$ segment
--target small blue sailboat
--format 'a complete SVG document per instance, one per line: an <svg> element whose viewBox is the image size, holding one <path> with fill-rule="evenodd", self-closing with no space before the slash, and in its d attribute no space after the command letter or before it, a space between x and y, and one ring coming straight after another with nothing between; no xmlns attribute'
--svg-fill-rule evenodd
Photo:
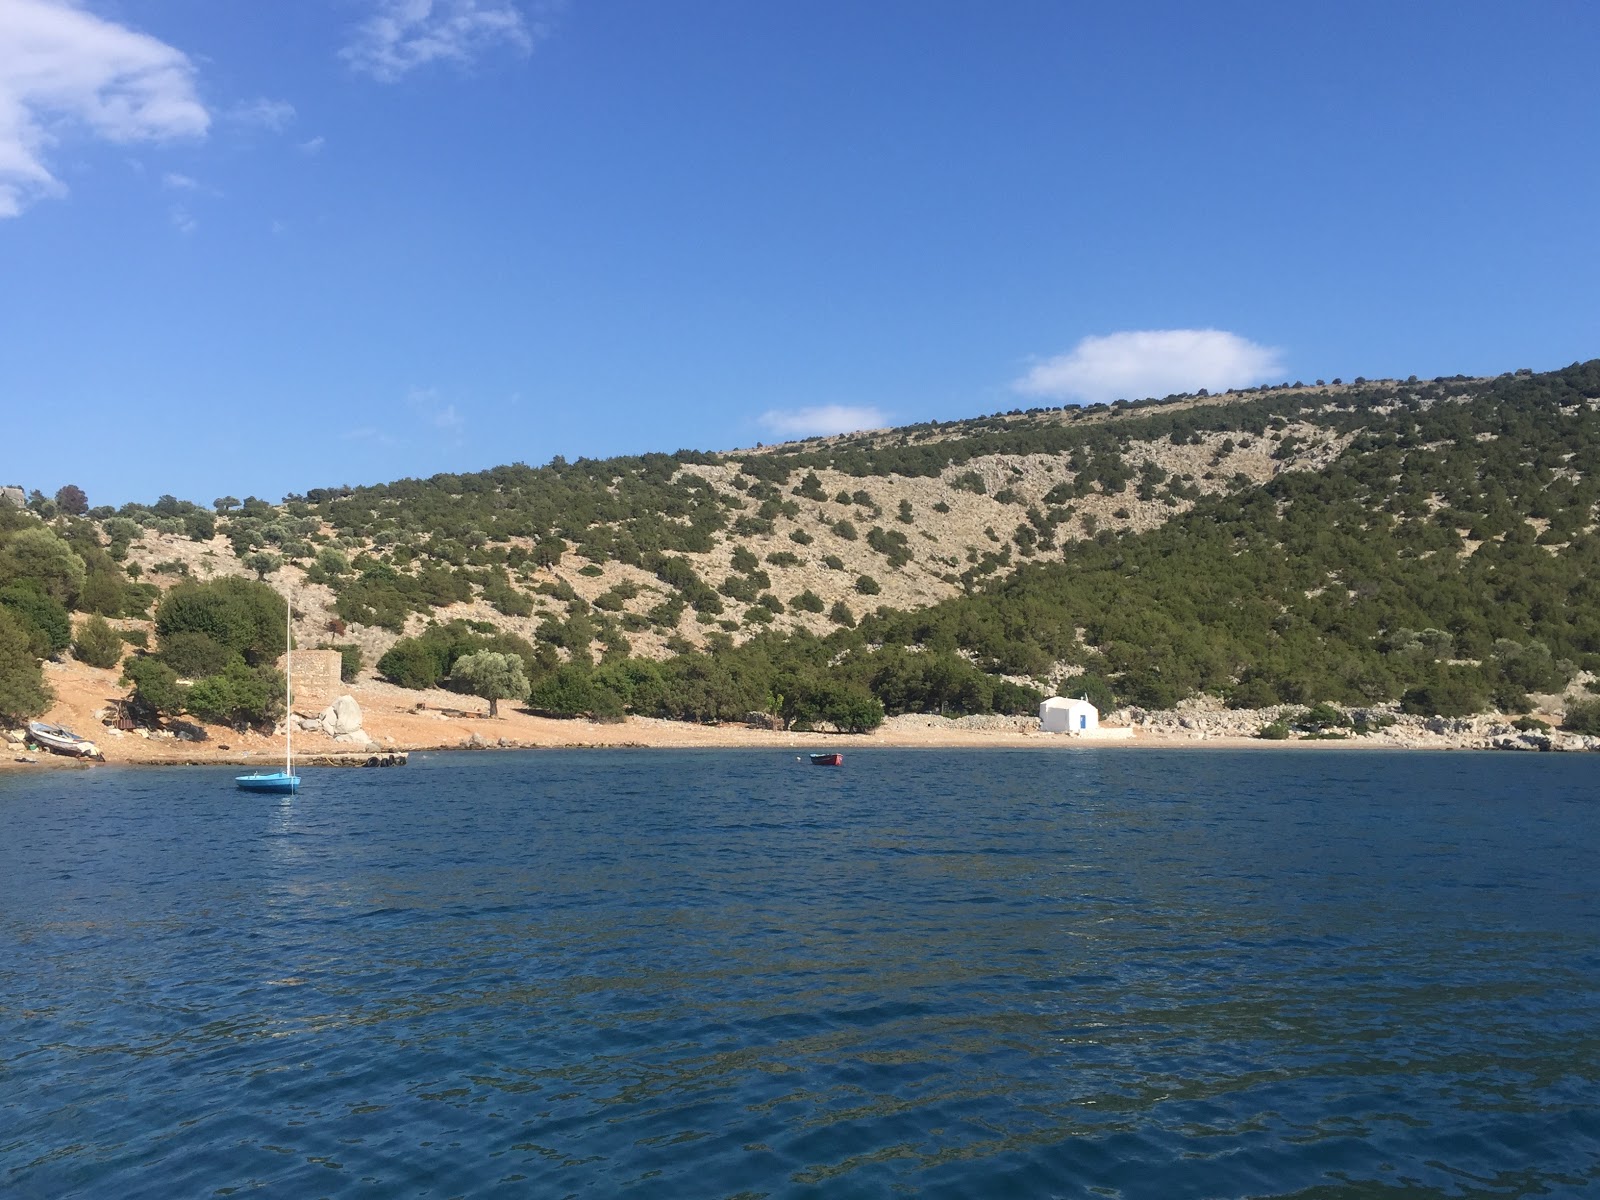
<svg viewBox="0 0 1600 1200"><path fill-rule="evenodd" d="M255 793L296 794L300 783L299 777L289 772L275 772L271 773L258 773L236 777L236 784L242 790Z"/></svg>
<svg viewBox="0 0 1600 1200"><path fill-rule="evenodd" d="M283 771L267 773L260 772L236 777L237 787L246 792L297 795L301 779L293 773L292 754L292 739L293 717L291 706L291 696L292 604L286 592L285 711L285 766Z"/></svg>

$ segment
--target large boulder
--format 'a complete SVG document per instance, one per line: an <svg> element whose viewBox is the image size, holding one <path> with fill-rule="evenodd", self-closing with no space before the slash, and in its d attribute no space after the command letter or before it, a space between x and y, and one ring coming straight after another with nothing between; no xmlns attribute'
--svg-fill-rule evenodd
<svg viewBox="0 0 1600 1200"><path fill-rule="evenodd" d="M351 695L343 695L322 712L321 725L325 733L336 738L346 735L353 735L362 729L362 714L358 704Z"/></svg>

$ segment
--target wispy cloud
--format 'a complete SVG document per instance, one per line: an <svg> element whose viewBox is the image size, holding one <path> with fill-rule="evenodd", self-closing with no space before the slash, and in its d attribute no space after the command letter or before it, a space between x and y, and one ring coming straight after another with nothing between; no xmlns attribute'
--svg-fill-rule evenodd
<svg viewBox="0 0 1600 1200"><path fill-rule="evenodd" d="M172 209L170 213L170 218L175 230L184 235L192 235L199 227L198 222L186 207L179 206Z"/></svg>
<svg viewBox="0 0 1600 1200"><path fill-rule="evenodd" d="M121 144L205 135L211 118L195 93L195 70L185 54L159 40L91 14L68 0L0 0L0 217L15 217L37 197L62 194L66 189L46 164L46 152L71 131L84 130L94 137Z"/></svg>
<svg viewBox="0 0 1600 1200"><path fill-rule="evenodd" d="M345 431L340 435L343 440L352 441L368 442L385 447L391 447L397 444L397 439L386 429L371 425L352 428Z"/></svg>
<svg viewBox="0 0 1600 1200"><path fill-rule="evenodd" d="M190 191L197 190L200 186L198 181L189 176L174 172L164 174L162 181L164 187L170 190L183 191Z"/></svg>
<svg viewBox="0 0 1600 1200"><path fill-rule="evenodd" d="M548 35L548 25L544 20L528 18L512 0L375 0L374 15L357 27L350 43L339 54L353 69L384 82L395 82L417 68L440 61L466 66L491 50L506 49L521 55L529 54L537 41Z"/></svg>
<svg viewBox="0 0 1600 1200"><path fill-rule="evenodd" d="M228 120L236 124L262 128L279 133L294 121L296 111L293 105L285 101L257 98L257 99L232 106L225 114Z"/></svg>
<svg viewBox="0 0 1600 1200"><path fill-rule="evenodd" d="M885 427L888 423L888 415L878 408L866 406L824 405L785 411L771 410L758 417L759 424L771 432L784 437L803 437L836 434Z"/></svg>
<svg viewBox="0 0 1600 1200"><path fill-rule="evenodd" d="M453 402L443 403L436 388L415 388L407 396L406 403L428 436L437 437L443 435L452 437L456 444L461 444L467 420Z"/></svg>
<svg viewBox="0 0 1600 1200"><path fill-rule="evenodd" d="M296 148L306 155L315 155L321 152L325 145L325 138L319 135L303 142L297 143Z"/></svg>
<svg viewBox="0 0 1600 1200"><path fill-rule="evenodd" d="M1121 398L1133 399L1206 389L1213 391L1259 383L1283 374L1280 352L1226 331L1211 329L1128 331L1082 338L1071 351L1038 363L1012 386L1019 393L1061 401L1104 402Z"/></svg>

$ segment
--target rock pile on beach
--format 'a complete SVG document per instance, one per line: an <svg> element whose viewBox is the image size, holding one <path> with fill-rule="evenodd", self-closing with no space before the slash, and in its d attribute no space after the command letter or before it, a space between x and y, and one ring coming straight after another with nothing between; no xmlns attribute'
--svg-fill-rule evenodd
<svg viewBox="0 0 1600 1200"><path fill-rule="evenodd" d="M1485 715L1460 718L1424 717L1401 713L1392 706L1340 709L1347 717L1373 725L1383 722L1393 722L1363 735L1344 730L1352 741L1377 746L1404 748L1528 750L1536 751L1600 751L1600 738L1555 730L1520 730L1502 717ZM1147 710L1131 706L1108 716L1107 724L1127 724L1151 733L1200 741L1216 738L1255 738L1265 726L1281 721L1291 721L1305 711L1305 705L1287 705L1258 709L1227 709L1213 698L1204 697L1183 701L1174 710Z"/></svg>

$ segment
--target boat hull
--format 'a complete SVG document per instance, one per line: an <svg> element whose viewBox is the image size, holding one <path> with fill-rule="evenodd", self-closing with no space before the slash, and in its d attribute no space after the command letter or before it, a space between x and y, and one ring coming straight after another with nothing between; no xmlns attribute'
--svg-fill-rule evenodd
<svg viewBox="0 0 1600 1200"><path fill-rule="evenodd" d="M300 778L296 775L278 772L270 774L255 774L236 777L236 783L239 789L254 793L283 794L296 794L300 783Z"/></svg>
<svg viewBox="0 0 1600 1200"><path fill-rule="evenodd" d="M820 754L810 754L810 764L817 766L842 766L843 758L842 753L824 753Z"/></svg>
<svg viewBox="0 0 1600 1200"><path fill-rule="evenodd" d="M95 743L60 726L34 722L27 725L27 734L38 746L56 753L75 757L98 758L100 753Z"/></svg>

